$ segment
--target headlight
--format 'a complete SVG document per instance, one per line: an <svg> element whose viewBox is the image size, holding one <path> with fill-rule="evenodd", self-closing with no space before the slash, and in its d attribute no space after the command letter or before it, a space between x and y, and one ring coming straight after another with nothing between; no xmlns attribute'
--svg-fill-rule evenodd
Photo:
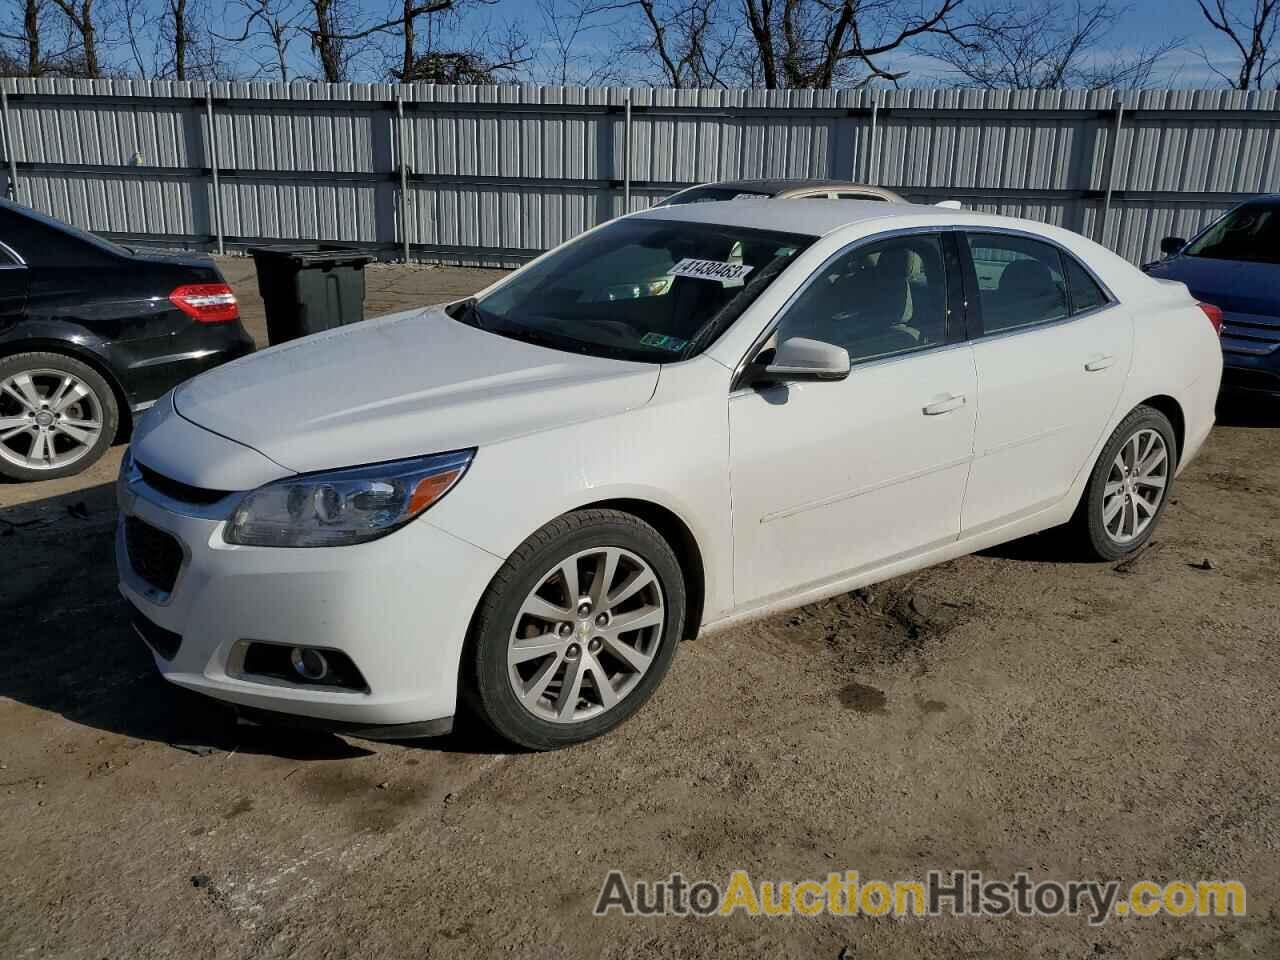
<svg viewBox="0 0 1280 960"><path fill-rule="evenodd" d="M443 497L464 474L476 451L470 450L293 477L266 485L244 497L225 529L225 542L246 546L309 547L343 546L365 542L385 535L407 523Z"/></svg>

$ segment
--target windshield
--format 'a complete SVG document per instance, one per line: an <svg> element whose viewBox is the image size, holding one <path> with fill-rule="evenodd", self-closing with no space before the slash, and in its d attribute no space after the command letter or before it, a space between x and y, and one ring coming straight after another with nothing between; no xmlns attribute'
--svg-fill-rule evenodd
<svg viewBox="0 0 1280 960"><path fill-rule="evenodd" d="M1188 246L1183 252L1188 256L1228 260L1280 263L1280 204L1246 204L1229 213Z"/></svg>
<svg viewBox="0 0 1280 960"><path fill-rule="evenodd" d="M455 318L498 334L570 351L620 359L659 362L681 360L700 352L752 303L799 251L816 238L712 224L671 222L652 219L625 219L614 222L575 241L528 268L482 300L464 302L451 311Z"/></svg>
<svg viewBox="0 0 1280 960"><path fill-rule="evenodd" d="M669 206L712 201L727 201L737 199L767 199L773 195L766 192L731 187L711 186L701 186L687 189L669 197L655 206Z"/></svg>

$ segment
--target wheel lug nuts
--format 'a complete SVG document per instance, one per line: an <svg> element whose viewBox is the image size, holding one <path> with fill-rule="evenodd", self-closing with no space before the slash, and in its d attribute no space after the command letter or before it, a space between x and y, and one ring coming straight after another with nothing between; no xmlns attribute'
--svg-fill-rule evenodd
<svg viewBox="0 0 1280 960"><path fill-rule="evenodd" d="M566 651L566 655L571 659L575 659L579 656L581 649L577 643L570 644Z"/></svg>
<svg viewBox="0 0 1280 960"><path fill-rule="evenodd" d="M591 609L591 604L587 601L582 601L578 607L578 615L585 618L590 615Z"/></svg>
<svg viewBox="0 0 1280 960"><path fill-rule="evenodd" d="M599 652L603 644L601 639L597 637L591 640L588 645L588 650L593 653Z"/></svg>
<svg viewBox="0 0 1280 960"><path fill-rule="evenodd" d="M558 629L558 632L561 637L567 637L571 635L573 631L572 625L568 623L561 623Z"/></svg>
<svg viewBox="0 0 1280 960"><path fill-rule="evenodd" d="M602 627L607 625L609 621L609 615L606 613L601 613L596 618L596 624Z"/></svg>

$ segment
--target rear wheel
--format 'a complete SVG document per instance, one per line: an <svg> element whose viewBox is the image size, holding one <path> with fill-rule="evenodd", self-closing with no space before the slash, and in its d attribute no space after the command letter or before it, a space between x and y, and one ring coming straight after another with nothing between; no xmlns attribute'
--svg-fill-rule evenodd
<svg viewBox="0 0 1280 960"><path fill-rule="evenodd" d="M99 459L114 440L120 415L113 390L100 374L82 362L56 353L35 352L16 355L0 360L0 475L19 480L51 479L80 473Z"/></svg>
<svg viewBox="0 0 1280 960"><path fill-rule="evenodd" d="M463 694L470 709L501 736L528 749L547 750L604 735L634 714L652 694L666 673L683 629L686 605L684 581L675 554L656 530L635 516L617 511L593 509L568 514L546 525L520 546L495 577L480 607L464 659Z"/></svg>
<svg viewBox="0 0 1280 960"><path fill-rule="evenodd" d="M1149 540L1167 502L1177 458L1176 440L1172 426L1165 415L1151 407L1139 406L1126 417L1113 433L1095 465L1073 522L1080 545L1094 558L1105 560L1120 559L1137 551Z"/></svg>

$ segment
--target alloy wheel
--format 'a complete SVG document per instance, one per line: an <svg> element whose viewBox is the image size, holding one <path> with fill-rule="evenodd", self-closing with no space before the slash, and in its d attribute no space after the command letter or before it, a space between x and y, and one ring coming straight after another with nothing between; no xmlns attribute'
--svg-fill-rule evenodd
<svg viewBox="0 0 1280 960"><path fill-rule="evenodd" d="M91 451L102 434L104 415L102 401L90 386L76 376L55 369L34 369L16 373L0 381L0 457L17 466L35 470L53 470L75 463Z"/></svg>
<svg viewBox="0 0 1280 960"><path fill-rule="evenodd" d="M1142 536L1155 518L1165 494L1169 479L1170 460L1165 440L1157 430L1144 428L1135 432L1123 443L1112 464L1104 487L1101 507L1103 526L1109 538L1118 544L1130 543Z"/></svg>
<svg viewBox="0 0 1280 960"><path fill-rule="evenodd" d="M521 605L510 634L508 646L508 679L518 700L533 716L555 723L578 723L611 710L637 686L652 665L661 643L666 613L661 585L649 564L634 552L618 547L595 547L572 555L544 574Z"/></svg>

